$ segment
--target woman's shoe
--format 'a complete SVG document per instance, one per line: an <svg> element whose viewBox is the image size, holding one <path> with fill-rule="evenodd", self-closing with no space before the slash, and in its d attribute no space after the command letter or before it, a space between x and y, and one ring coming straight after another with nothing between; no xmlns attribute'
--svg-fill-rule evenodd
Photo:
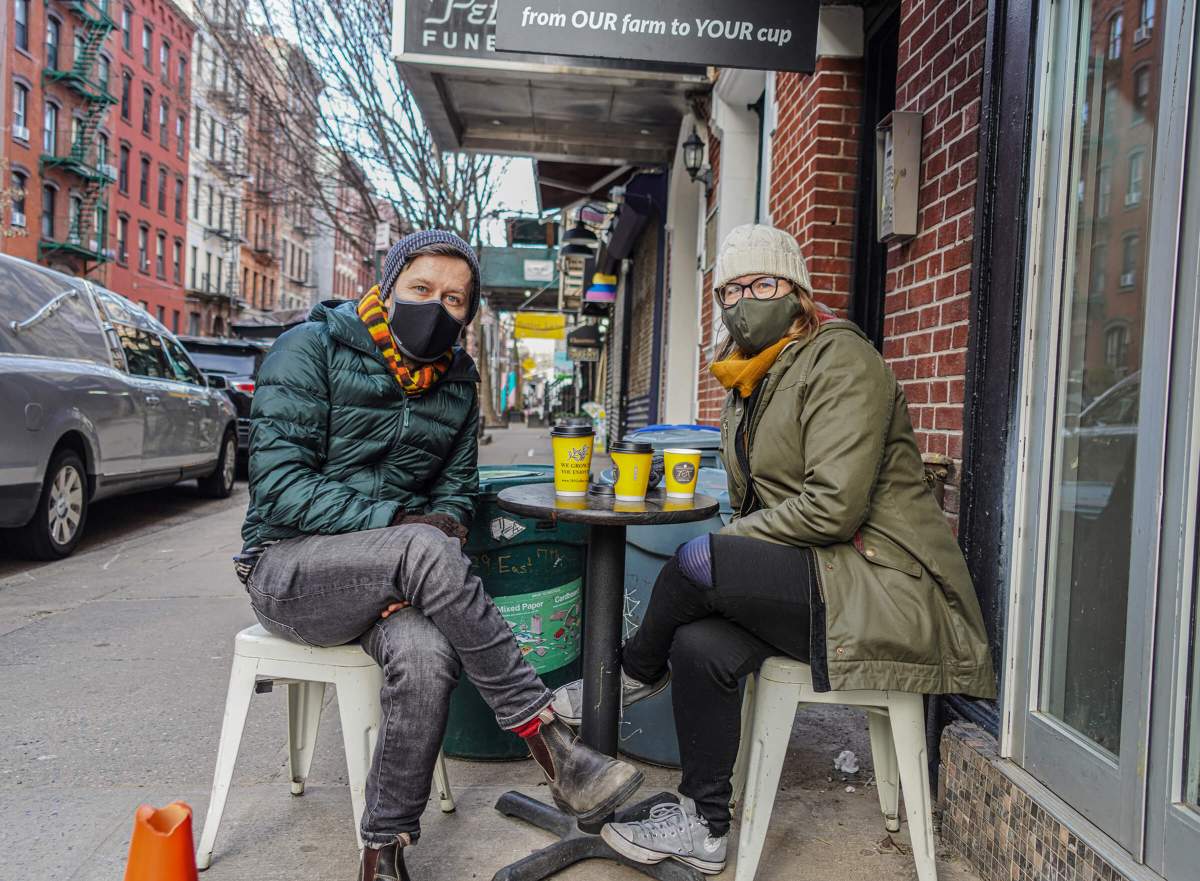
<svg viewBox="0 0 1200 881"><path fill-rule="evenodd" d="M581 678L560 687L555 691L551 707L559 719L573 727L578 727L582 721L583 693L583 682ZM670 682L670 671L654 683L643 683L630 677L622 671L621 684L622 710L637 702L655 696L664 690Z"/></svg>
<svg viewBox="0 0 1200 881"><path fill-rule="evenodd" d="M541 725L535 733L523 735L533 757L547 777L552 797L560 808L573 814L583 823L597 823L608 817L641 786L645 774L631 765L593 750L580 740L572 729L547 709L540 714Z"/></svg>
<svg viewBox="0 0 1200 881"><path fill-rule="evenodd" d="M728 835L713 837L705 820L697 811L693 799L684 797L679 804L669 803L654 806L647 820L624 823L607 823L601 830L602 839L617 853L635 862L646 864L656 864L667 859L675 859L705 874L719 874L725 867Z"/></svg>

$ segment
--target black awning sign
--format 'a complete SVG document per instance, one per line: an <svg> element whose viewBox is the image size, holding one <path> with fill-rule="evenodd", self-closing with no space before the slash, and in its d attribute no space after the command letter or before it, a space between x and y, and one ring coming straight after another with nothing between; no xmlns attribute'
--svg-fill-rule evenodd
<svg viewBox="0 0 1200 881"><path fill-rule="evenodd" d="M707 0L702 4L686 0L496 0L495 46L501 55L507 52L534 52L614 59L686 63L724 67L813 72L815 61L819 0Z"/></svg>

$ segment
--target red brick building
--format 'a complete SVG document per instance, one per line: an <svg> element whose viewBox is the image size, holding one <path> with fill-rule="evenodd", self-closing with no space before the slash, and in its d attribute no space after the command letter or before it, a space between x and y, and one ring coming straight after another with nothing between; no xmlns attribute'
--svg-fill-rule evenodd
<svg viewBox="0 0 1200 881"><path fill-rule="evenodd" d="M6 9L8 42L4 48L8 95L2 152L8 162L12 189L18 192L9 221L12 228L25 233L2 240L4 252L66 271L103 280L111 243L107 237L113 137L111 104L112 42L114 23L99 4L88 0L76 3L17 0Z"/></svg>
<svg viewBox="0 0 1200 881"><path fill-rule="evenodd" d="M112 191L109 226L115 258L109 270L108 286L146 307L172 330L187 330L180 322L186 313L185 293L188 202L189 135L192 39L196 27L180 9L168 0L127 0L114 8L118 27L111 41L113 90L118 102L111 113L113 163L118 175Z"/></svg>

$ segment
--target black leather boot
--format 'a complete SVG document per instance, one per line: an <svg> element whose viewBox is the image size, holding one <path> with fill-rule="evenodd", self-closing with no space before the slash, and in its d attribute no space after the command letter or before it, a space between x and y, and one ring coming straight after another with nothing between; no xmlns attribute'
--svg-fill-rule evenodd
<svg viewBox="0 0 1200 881"><path fill-rule="evenodd" d="M364 847L360 861L358 881L412 881L404 863L403 850L406 843L399 836L396 841L381 848Z"/></svg>
<svg viewBox="0 0 1200 881"><path fill-rule="evenodd" d="M645 775L630 764L599 753L580 741L573 730L547 709L541 713L542 724L538 733L525 738L533 757L545 773L555 802L563 810L572 813L583 823L593 823L609 816L641 786Z"/></svg>

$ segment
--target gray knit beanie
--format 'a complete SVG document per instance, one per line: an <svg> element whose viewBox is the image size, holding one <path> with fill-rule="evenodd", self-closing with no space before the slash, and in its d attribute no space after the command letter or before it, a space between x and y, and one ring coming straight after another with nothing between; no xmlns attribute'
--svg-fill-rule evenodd
<svg viewBox="0 0 1200 881"><path fill-rule="evenodd" d="M743 275L768 275L787 279L811 296L812 290L806 262L794 237L786 232L770 226L757 224L746 224L734 228L720 245L713 272L713 286L715 291L728 282Z"/></svg>
<svg viewBox="0 0 1200 881"><path fill-rule="evenodd" d="M393 245L386 256L379 290L382 299L389 297L402 270L412 258L414 253L431 245L443 245L469 264L472 278L467 318L464 323L469 325L478 310L480 299L480 268L476 254L467 242L452 232L441 230L428 230L408 235Z"/></svg>

